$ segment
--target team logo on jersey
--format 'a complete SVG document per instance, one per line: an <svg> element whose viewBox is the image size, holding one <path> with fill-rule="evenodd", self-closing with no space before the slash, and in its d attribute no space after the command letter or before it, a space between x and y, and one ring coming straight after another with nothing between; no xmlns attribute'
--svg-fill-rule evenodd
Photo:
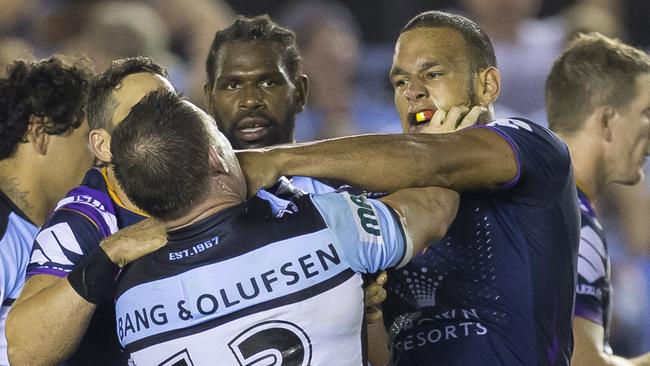
<svg viewBox="0 0 650 366"><path fill-rule="evenodd" d="M365 196L355 196L344 193L349 206L353 212L353 216L357 226L361 229L359 232L360 238L362 242L376 243L380 245L384 244L377 215L374 209Z"/></svg>
<svg viewBox="0 0 650 366"><path fill-rule="evenodd" d="M228 345L240 366L266 365L271 366L310 366L312 356L312 346L310 338L304 330L294 323L278 320L273 320L257 324L247 329L235 337Z"/></svg>

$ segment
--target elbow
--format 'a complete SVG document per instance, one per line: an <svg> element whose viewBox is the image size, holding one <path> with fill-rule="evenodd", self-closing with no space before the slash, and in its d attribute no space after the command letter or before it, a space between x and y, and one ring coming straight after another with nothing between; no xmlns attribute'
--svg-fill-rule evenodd
<svg viewBox="0 0 650 366"><path fill-rule="evenodd" d="M34 361L27 356L31 353L25 346L26 346L25 342L20 342L15 335L10 335L11 332L7 331L7 355L9 361L12 366L29 365L33 365Z"/></svg>
<svg viewBox="0 0 650 366"><path fill-rule="evenodd" d="M30 346L34 344L34 337L30 337L28 333L29 326L20 322L15 313L15 305L10 312L6 320L6 325L7 355L11 366L22 365L33 365L38 363L33 359L36 349L30 349Z"/></svg>

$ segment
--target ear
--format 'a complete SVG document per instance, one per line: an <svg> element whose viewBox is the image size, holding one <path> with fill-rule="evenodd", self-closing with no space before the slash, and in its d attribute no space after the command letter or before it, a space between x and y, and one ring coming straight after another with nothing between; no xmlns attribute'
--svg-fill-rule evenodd
<svg viewBox="0 0 650 366"><path fill-rule="evenodd" d="M598 108L594 111L596 120L598 121L599 127L603 136L607 142L611 142L613 138L617 120L616 117L618 114L617 110L613 107L609 106L603 106Z"/></svg>
<svg viewBox="0 0 650 366"><path fill-rule="evenodd" d="M211 146L209 150L209 155L208 157L209 163L214 172L221 174L229 174L228 169L226 164L224 164L223 160L217 147Z"/></svg>
<svg viewBox="0 0 650 366"><path fill-rule="evenodd" d="M500 93L500 85L501 81L500 74L497 68L493 67L488 67L488 68L480 70L478 75L476 88L477 92L477 96L480 104L484 106L488 106L496 101Z"/></svg>
<svg viewBox="0 0 650 366"><path fill-rule="evenodd" d="M34 116L30 116L28 129L26 134L26 138L29 143L31 143L37 153L42 155L46 155L48 148L50 140L50 135L44 132L44 126L46 118Z"/></svg>
<svg viewBox="0 0 650 366"><path fill-rule="evenodd" d="M309 88L309 81L307 76L303 74L304 75L300 75L295 83L296 93L296 97L295 101L296 105L296 112L302 112L307 101L308 94Z"/></svg>
<svg viewBox="0 0 650 366"><path fill-rule="evenodd" d="M90 148L93 153L98 160L103 163L110 163L112 159L112 156L110 148L111 144L111 136L106 130L102 129L92 129L89 134L89 142Z"/></svg>

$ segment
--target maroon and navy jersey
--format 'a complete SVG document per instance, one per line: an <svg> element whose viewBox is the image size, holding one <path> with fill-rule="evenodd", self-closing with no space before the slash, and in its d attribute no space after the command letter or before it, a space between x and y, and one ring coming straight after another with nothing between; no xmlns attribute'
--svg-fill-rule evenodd
<svg viewBox="0 0 650 366"><path fill-rule="evenodd" d="M603 327L605 336L603 345L606 350L611 350L608 343L609 325L611 314L611 297L612 293L610 264L607 244L603 229L589 200L582 190L578 189L578 195L581 214L581 227L578 266L578 283L576 289L576 295L574 315L591 321Z"/></svg>
<svg viewBox="0 0 650 366"><path fill-rule="evenodd" d="M572 349L572 316L576 279L580 221L575 185L568 150L565 144L549 130L524 120L509 119L495 121L484 127L497 133L510 144L517 160L518 170L516 178L499 191L483 194L462 194L458 214L444 238L413 259L406 267L389 273L387 288L389 295L384 305L384 318L391 335L391 351L394 365L405 366L456 365L460 366L489 365L569 365Z"/></svg>

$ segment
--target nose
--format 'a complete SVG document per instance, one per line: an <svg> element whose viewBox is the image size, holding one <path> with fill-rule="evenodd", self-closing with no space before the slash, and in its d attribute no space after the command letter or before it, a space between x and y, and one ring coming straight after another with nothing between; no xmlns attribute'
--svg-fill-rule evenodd
<svg viewBox="0 0 650 366"><path fill-rule="evenodd" d="M241 97L239 105L241 109L255 110L260 108L264 105L259 91L257 87L247 86L249 87L243 86L241 93Z"/></svg>
<svg viewBox="0 0 650 366"><path fill-rule="evenodd" d="M410 81L406 92L406 96L408 100L413 101L428 97L428 93L422 82L421 82L416 78Z"/></svg>

